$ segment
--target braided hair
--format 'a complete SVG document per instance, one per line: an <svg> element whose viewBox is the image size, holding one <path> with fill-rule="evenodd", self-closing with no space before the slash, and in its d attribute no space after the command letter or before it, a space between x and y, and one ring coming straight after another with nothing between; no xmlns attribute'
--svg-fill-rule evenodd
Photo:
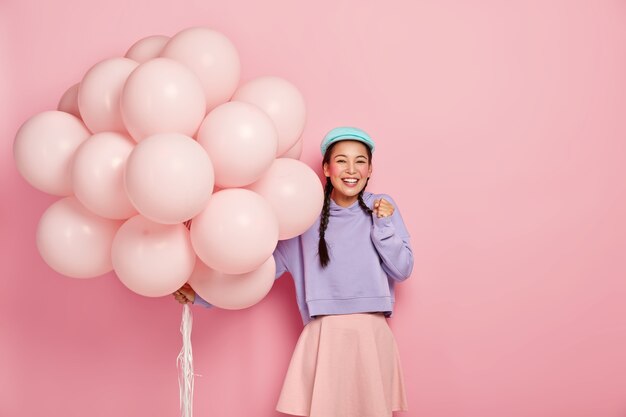
<svg viewBox="0 0 626 417"><path fill-rule="evenodd" d="M318 252L321 266L324 268L326 267L329 261L329 255L327 245L325 239L325 232L328 225L329 220L330 208L330 198L333 188L332 184L329 177L326 177L326 183L324 189L324 201L322 210L322 214L320 220L319 233Z"/></svg>
<svg viewBox="0 0 626 417"><path fill-rule="evenodd" d="M330 177L326 177L326 183L324 189L324 201L320 220L319 233L318 254L320 259L320 263L323 269L327 266L330 260L327 244L325 238L325 232L329 223L330 211L330 203L333 186L331 182ZM358 195L358 204L365 214L370 215L374 212L366 204L363 199L363 194L370 178L368 178L365 185ZM330 163L330 156L334 147L337 142L328 147L323 158L323 165ZM366 145L369 163L371 164L372 153L370 148Z"/></svg>
<svg viewBox="0 0 626 417"><path fill-rule="evenodd" d="M365 188L366 188L369 181L369 177L368 177L365 185L358 195L358 201L359 205L363 211L369 215L373 214L373 210L367 206L363 199L363 195Z"/></svg>

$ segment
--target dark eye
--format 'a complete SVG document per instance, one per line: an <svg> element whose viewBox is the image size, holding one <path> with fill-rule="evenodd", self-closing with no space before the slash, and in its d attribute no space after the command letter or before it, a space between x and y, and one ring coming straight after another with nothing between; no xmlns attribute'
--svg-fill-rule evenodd
<svg viewBox="0 0 626 417"><path fill-rule="evenodd" d="M343 159L340 159L335 161L338 163L343 163L347 162Z"/></svg>

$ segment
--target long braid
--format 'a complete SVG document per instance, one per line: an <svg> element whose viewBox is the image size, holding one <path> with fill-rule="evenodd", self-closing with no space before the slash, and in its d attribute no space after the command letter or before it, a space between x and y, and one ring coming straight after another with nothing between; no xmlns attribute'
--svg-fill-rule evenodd
<svg viewBox="0 0 626 417"><path fill-rule="evenodd" d="M373 214L373 210L369 208L366 204L363 199L363 194L367 185L369 181L369 177L368 177L365 185L358 195L358 201L359 205L364 212L369 215Z"/></svg>
<svg viewBox="0 0 626 417"><path fill-rule="evenodd" d="M329 177L327 177L324 192L324 200L321 218L320 217L319 235L318 252L322 268L325 268L329 262L329 257L328 248L325 239L325 232L328 225L330 213L330 203L333 187Z"/></svg>

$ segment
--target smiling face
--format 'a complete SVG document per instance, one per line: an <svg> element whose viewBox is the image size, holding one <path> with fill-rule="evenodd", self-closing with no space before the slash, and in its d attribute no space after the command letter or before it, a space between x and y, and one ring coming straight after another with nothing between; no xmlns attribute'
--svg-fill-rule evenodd
<svg viewBox="0 0 626 417"><path fill-rule="evenodd" d="M329 159L325 158L323 166L324 176L329 177L333 187L332 198L339 205L345 207L349 206L357 200L358 195L365 186L372 171L371 160L371 154L366 145L357 141L347 140L336 143L330 150Z"/></svg>

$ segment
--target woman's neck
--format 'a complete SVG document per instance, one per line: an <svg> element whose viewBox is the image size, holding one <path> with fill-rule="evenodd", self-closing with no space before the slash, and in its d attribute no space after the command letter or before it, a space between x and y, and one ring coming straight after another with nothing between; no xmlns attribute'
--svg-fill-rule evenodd
<svg viewBox="0 0 626 417"><path fill-rule="evenodd" d="M349 207L353 204L358 200L358 195L352 196L347 196L338 192L335 191L337 190L333 190L331 194L331 197L334 202L341 207Z"/></svg>

